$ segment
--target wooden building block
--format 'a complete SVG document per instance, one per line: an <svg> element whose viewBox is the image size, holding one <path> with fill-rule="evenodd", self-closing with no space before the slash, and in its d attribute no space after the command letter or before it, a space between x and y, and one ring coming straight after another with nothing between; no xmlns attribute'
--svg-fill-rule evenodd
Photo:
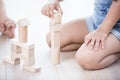
<svg viewBox="0 0 120 80"><path fill-rule="evenodd" d="M25 48L29 48L27 47L32 48L34 47L34 44L32 43L27 43L29 42L25 43L21 43L17 41L13 40L9 41L12 43L10 44L14 44L20 47Z"/></svg>
<svg viewBox="0 0 120 80"><path fill-rule="evenodd" d="M10 63L8 64L16 65L20 63L20 59L18 58L19 59L16 58L15 60L11 60L11 58L9 57L4 57L3 60L3 62Z"/></svg>
<svg viewBox="0 0 120 80"><path fill-rule="evenodd" d="M20 64L20 60L22 60L24 64L23 66L24 70L35 72L36 72L40 71L40 67L36 66L38 67L34 66L35 64L34 48L34 44L22 43L16 42L18 41L11 40L11 51L10 58L3 58L3 61L14 65L16 64Z"/></svg>
<svg viewBox="0 0 120 80"><path fill-rule="evenodd" d="M61 24L61 21L62 17L61 13L57 12L56 13L55 11L54 16L52 19L51 17L50 26L54 26L56 24Z"/></svg>
<svg viewBox="0 0 120 80"><path fill-rule="evenodd" d="M18 40L19 41L11 40L10 44L11 42L11 51L10 58L4 58L3 61L8 63L16 65L14 64L20 64L20 60L23 60L24 63L23 68L24 70L33 71L31 72L36 72L40 71L40 67L36 66L34 66L35 64L34 48L34 44L28 43L27 40L27 26L29 25L29 21L26 19L20 19L18 22L19 28L18 33L19 31L18 35L19 33Z"/></svg>
<svg viewBox="0 0 120 80"><path fill-rule="evenodd" d="M50 24L51 38L51 59L53 64L59 64L60 62L60 37L61 23L61 14L59 13L55 13L54 16L53 20L52 18Z"/></svg>
<svg viewBox="0 0 120 80"><path fill-rule="evenodd" d="M59 48L60 46L60 32L58 31L54 32L51 32L52 37L51 35L52 45L53 45L52 48Z"/></svg>
<svg viewBox="0 0 120 80"><path fill-rule="evenodd" d="M31 66L35 64L35 59L34 52L34 48L22 48L23 53L22 54L22 58L25 66Z"/></svg>
<svg viewBox="0 0 120 80"><path fill-rule="evenodd" d="M19 25L18 30L19 34L18 32L18 38L19 42L23 43L22 42L24 43L27 42L27 35L28 37L27 32L28 34L27 28L30 23L29 22L27 18L23 18L25 19L20 19L18 22L18 27Z"/></svg>
<svg viewBox="0 0 120 80"><path fill-rule="evenodd" d="M51 55L52 63L55 64L59 64L60 62L60 32L58 31L54 32L51 32L51 46L52 44L51 49Z"/></svg>
<svg viewBox="0 0 120 80"><path fill-rule="evenodd" d="M41 68L38 66L23 66L23 70L34 72L40 72Z"/></svg>
<svg viewBox="0 0 120 80"><path fill-rule="evenodd" d="M11 51L10 58L8 57L3 58L3 61L8 63L10 64L17 65L15 64L20 64L21 51L19 50L21 50L20 47L12 43L11 44Z"/></svg>
<svg viewBox="0 0 120 80"><path fill-rule="evenodd" d="M56 24L52 26L50 26L50 31L53 32L57 31L61 31L61 24Z"/></svg>

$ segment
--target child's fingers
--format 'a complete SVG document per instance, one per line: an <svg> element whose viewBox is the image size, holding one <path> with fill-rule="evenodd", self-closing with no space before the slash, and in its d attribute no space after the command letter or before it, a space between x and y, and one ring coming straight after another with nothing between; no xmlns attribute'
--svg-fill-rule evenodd
<svg viewBox="0 0 120 80"><path fill-rule="evenodd" d="M44 15L46 15L46 8L44 6L41 10L41 13Z"/></svg>
<svg viewBox="0 0 120 80"><path fill-rule="evenodd" d="M61 13L62 15L63 13L63 12L60 6L58 6L57 9L57 11Z"/></svg>
<svg viewBox="0 0 120 80"><path fill-rule="evenodd" d="M92 40L91 41L89 44L90 49L93 49L95 44L95 40L94 39Z"/></svg>
<svg viewBox="0 0 120 80"><path fill-rule="evenodd" d="M11 20L10 21L4 22L4 24L6 27L6 29L10 29L12 25L13 24Z"/></svg>
<svg viewBox="0 0 120 80"><path fill-rule="evenodd" d="M50 13L50 17L53 18L54 16L53 12L54 14L54 9L55 8L51 7L49 13Z"/></svg>
<svg viewBox="0 0 120 80"><path fill-rule="evenodd" d="M1 32L5 31L5 28L3 24L0 24L0 30Z"/></svg>
<svg viewBox="0 0 120 80"><path fill-rule="evenodd" d="M11 24L11 27L8 29L13 32L14 32L16 27L16 25L15 24Z"/></svg>
<svg viewBox="0 0 120 80"><path fill-rule="evenodd" d="M46 9L46 14L49 18L50 16L50 8L48 6Z"/></svg>
<svg viewBox="0 0 120 80"><path fill-rule="evenodd" d="M49 17L50 15L49 11L50 9L48 5L46 5L41 9L41 13L44 15Z"/></svg>
<svg viewBox="0 0 120 80"><path fill-rule="evenodd" d="M94 50L98 50L100 46L100 40L96 40L95 43Z"/></svg>
<svg viewBox="0 0 120 80"><path fill-rule="evenodd" d="M91 37L90 39L87 35L85 38L85 46L86 46L90 43L91 39Z"/></svg>
<svg viewBox="0 0 120 80"><path fill-rule="evenodd" d="M4 23L4 27L7 29L5 31L6 35L7 35L12 38L13 36L14 38L14 33L16 26L16 24L14 23L15 22L10 19L8 19L8 21Z"/></svg>
<svg viewBox="0 0 120 80"><path fill-rule="evenodd" d="M11 38L14 38L15 36L14 32L9 30L7 30L5 31L5 35L6 35Z"/></svg>
<svg viewBox="0 0 120 80"><path fill-rule="evenodd" d="M105 41L103 39L101 42L102 46L101 44L103 50L105 47Z"/></svg>

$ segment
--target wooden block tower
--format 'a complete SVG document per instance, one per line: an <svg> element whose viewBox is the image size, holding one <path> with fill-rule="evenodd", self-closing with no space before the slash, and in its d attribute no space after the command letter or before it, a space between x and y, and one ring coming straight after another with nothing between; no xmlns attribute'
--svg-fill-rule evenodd
<svg viewBox="0 0 120 80"><path fill-rule="evenodd" d="M55 15L54 16L51 20L50 24L51 38L51 59L53 64L59 64L60 62L60 36L61 24L61 20L62 16L61 13L57 12L53 14Z"/></svg>
<svg viewBox="0 0 120 80"><path fill-rule="evenodd" d="M29 71L36 72L40 71L40 67L39 66L35 66L35 62L34 49L34 44L28 43L27 40L27 36L28 30L27 32L28 29L27 28L29 24L29 22L26 18L24 19L20 19L18 22L18 41L12 40L11 41L11 50L10 59L6 58L3 58L3 61L14 65L19 64L20 64L20 60L22 60L24 62L23 69Z"/></svg>

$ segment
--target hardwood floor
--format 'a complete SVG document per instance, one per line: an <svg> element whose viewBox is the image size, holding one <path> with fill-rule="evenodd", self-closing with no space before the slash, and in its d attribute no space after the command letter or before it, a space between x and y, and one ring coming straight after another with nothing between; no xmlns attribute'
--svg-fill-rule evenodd
<svg viewBox="0 0 120 80"><path fill-rule="evenodd" d="M2 58L7 55L6 47L5 45L9 46L8 45L9 42L6 43L8 44L5 44L3 38L2 39L0 38L1 41L0 41L4 46L1 45L0 50L0 80L120 80L120 60L119 60L112 65L104 69L92 71L88 71L81 68L76 62L74 58L74 56L75 52L61 52L61 64L56 66L51 63L50 54L50 49L46 47L45 49L46 44L40 45L44 47L38 47L38 49L40 48L41 50L36 53L35 52L36 58L36 65L39 65L41 68L41 72L34 73L22 70L22 63L18 65L12 65L5 63L2 62ZM6 41L6 38L5 39Z"/></svg>

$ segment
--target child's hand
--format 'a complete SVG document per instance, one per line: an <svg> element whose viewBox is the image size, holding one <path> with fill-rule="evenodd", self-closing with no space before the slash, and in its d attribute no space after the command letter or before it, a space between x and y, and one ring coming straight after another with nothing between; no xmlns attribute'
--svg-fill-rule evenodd
<svg viewBox="0 0 120 80"><path fill-rule="evenodd" d="M89 47L91 49L98 50L100 48L104 49L105 45L105 39L106 39L108 35L109 34L105 32L100 29L96 29L96 30L88 34L85 38L85 45Z"/></svg>
<svg viewBox="0 0 120 80"><path fill-rule="evenodd" d="M41 11L42 14L47 16L51 18L53 18L53 16L54 10L55 10L61 13L62 15L63 13L63 12L59 4L59 2L52 2L54 3L49 3L44 6L43 7Z"/></svg>
<svg viewBox="0 0 120 80"><path fill-rule="evenodd" d="M14 36L14 33L16 26L14 22L15 21L13 21L8 17L5 15L1 15L0 18L0 32L1 32L11 38L14 38L15 34Z"/></svg>

